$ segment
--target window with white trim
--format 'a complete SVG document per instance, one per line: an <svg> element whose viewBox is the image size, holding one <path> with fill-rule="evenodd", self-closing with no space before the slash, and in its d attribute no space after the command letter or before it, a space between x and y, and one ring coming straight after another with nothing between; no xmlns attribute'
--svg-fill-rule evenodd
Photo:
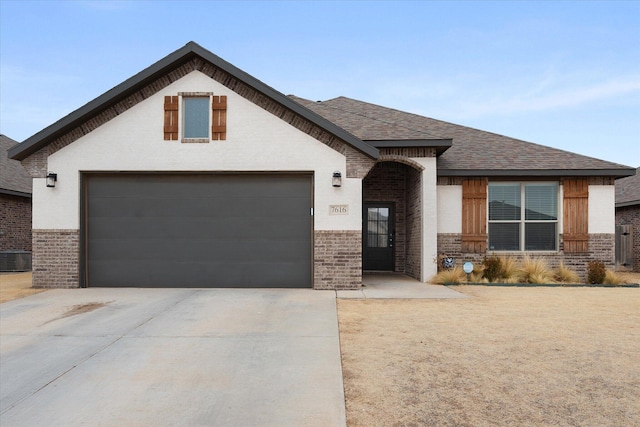
<svg viewBox="0 0 640 427"><path fill-rule="evenodd" d="M488 202L488 220L489 250L500 251L555 251L558 247L558 183L542 182L497 182L489 183Z"/></svg>
<svg viewBox="0 0 640 427"><path fill-rule="evenodd" d="M183 97L183 138L188 139L209 139L209 133L210 125L209 120L210 112L210 97L195 96L193 97Z"/></svg>

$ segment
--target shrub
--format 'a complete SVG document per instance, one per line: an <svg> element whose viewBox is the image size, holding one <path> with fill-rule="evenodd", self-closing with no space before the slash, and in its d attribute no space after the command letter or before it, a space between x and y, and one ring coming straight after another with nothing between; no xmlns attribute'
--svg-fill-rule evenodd
<svg viewBox="0 0 640 427"><path fill-rule="evenodd" d="M563 283L570 283L575 284L580 283L580 279L577 273L571 269L567 267L561 262L557 269L556 269L554 277L556 281Z"/></svg>
<svg viewBox="0 0 640 427"><path fill-rule="evenodd" d="M431 283L444 285L449 284L458 284L462 282L466 281L466 275L463 270L459 267L455 267L450 270L444 270L440 272L435 276L431 279Z"/></svg>
<svg viewBox="0 0 640 427"><path fill-rule="evenodd" d="M502 282L507 283L518 283L522 281L521 276L521 272L517 263L515 259L510 257L502 257Z"/></svg>
<svg viewBox="0 0 640 427"><path fill-rule="evenodd" d="M501 259L497 257L493 256L494 257L487 258L485 257L482 263L484 268L483 275L489 282L494 282L503 278L503 268Z"/></svg>
<svg viewBox="0 0 640 427"><path fill-rule="evenodd" d="M604 282L606 274L606 270L605 266L603 262L598 260L594 260L589 262L588 266L587 279L588 284L601 284Z"/></svg>
<svg viewBox="0 0 640 427"><path fill-rule="evenodd" d="M605 272L605 277L602 284L616 286L621 284L623 281L623 279L613 271L606 269Z"/></svg>
<svg viewBox="0 0 640 427"><path fill-rule="evenodd" d="M554 278L553 271L548 266L548 265L544 259L536 258L531 258L527 256L524 260L521 268L522 278L525 283L537 284L554 283Z"/></svg>

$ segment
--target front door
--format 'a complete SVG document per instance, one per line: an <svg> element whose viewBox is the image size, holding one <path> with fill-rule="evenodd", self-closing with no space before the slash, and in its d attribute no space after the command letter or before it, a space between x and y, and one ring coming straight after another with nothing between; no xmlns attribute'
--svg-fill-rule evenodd
<svg viewBox="0 0 640 427"><path fill-rule="evenodd" d="M365 203L363 215L363 270L394 271L394 236L395 232L394 211L394 203L389 203L378 202L376 203Z"/></svg>

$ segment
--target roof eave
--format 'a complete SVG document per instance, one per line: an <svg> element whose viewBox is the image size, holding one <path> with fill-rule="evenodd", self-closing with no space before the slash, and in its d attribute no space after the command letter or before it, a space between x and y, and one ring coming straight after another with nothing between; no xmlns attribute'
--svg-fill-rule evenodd
<svg viewBox="0 0 640 427"><path fill-rule="evenodd" d="M7 189L0 188L0 194L3 194L16 196L28 198L32 198L32 194L31 193Z"/></svg>
<svg viewBox="0 0 640 427"><path fill-rule="evenodd" d="M365 143L334 124L291 100L284 95L258 80L192 41L118 85L9 150L8 156L15 160L22 160L48 144L56 138L80 125L87 120L105 110L153 81L162 75L168 73L197 56L213 64L259 92L272 99L327 131L362 152L375 159L379 158L379 150Z"/></svg>
<svg viewBox="0 0 640 427"><path fill-rule="evenodd" d="M634 206L636 206L640 205L640 200L636 200L634 201L628 201L615 203L615 207L618 208Z"/></svg>
<svg viewBox="0 0 640 427"><path fill-rule="evenodd" d="M452 139L440 138L435 139L409 139L387 140L363 140L367 143L376 148L415 148L419 147L434 148L436 149L436 154L439 156L452 146Z"/></svg>
<svg viewBox="0 0 640 427"><path fill-rule="evenodd" d="M621 178L634 175L636 170L630 168L610 169L513 169L509 170L501 169L441 169L439 167L437 172L438 176L461 177L477 177L481 176L492 177L546 177L569 176L579 176L584 177L595 176Z"/></svg>

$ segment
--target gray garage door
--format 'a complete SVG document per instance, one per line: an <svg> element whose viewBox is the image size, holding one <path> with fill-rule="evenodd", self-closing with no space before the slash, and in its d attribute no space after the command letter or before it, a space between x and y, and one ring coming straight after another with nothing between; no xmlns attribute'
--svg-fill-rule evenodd
<svg viewBox="0 0 640 427"><path fill-rule="evenodd" d="M87 251L84 266L87 286L162 287L311 287L312 175L270 174L203 174L199 175L115 174L85 175L84 245Z"/></svg>

